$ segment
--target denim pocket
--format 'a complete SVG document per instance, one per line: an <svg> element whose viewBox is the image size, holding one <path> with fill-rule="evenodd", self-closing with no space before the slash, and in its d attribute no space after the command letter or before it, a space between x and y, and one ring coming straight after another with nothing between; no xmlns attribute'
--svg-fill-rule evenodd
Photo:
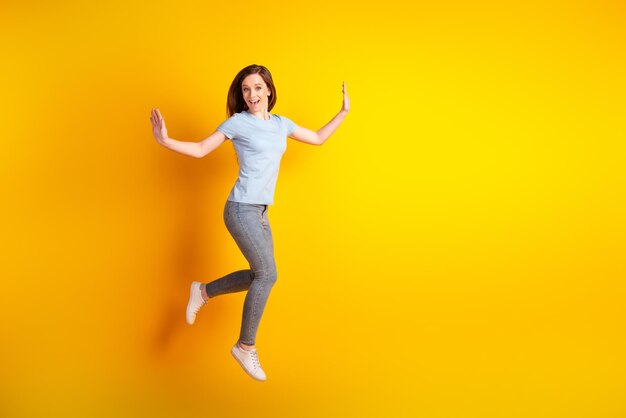
<svg viewBox="0 0 626 418"><path fill-rule="evenodd" d="M263 204L243 203L238 203L237 213L242 214L246 214L249 216L253 216L258 221L260 225L264 225L264 214L267 209L267 205Z"/></svg>

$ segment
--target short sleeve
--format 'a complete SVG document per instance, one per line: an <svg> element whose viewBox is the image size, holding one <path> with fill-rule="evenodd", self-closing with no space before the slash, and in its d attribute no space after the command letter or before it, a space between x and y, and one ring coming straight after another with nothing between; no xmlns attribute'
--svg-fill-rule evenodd
<svg viewBox="0 0 626 418"><path fill-rule="evenodd" d="M237 123L236 118L237 114L233 114L232 116L222 122L216 129L221 132L230 139L234 138L236 135L236 127Z"/></svg>
<svg viewBox="0 0 626 418"><path fill-rule="evenodd" d="M292 134L296 129L298 127L293 121L288 118L284 116L281 116L283 123L286 128L286 135L288 136Z"/></svg>

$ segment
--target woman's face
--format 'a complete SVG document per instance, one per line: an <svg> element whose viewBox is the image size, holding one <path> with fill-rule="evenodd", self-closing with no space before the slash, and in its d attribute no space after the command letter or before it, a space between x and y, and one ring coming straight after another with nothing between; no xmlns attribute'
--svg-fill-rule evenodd
<svg viewBox="0 0 626 418"><path fill-rule="evenodd" d="M258 74L250 74L242 81L242 91L243 97L250 112L266 110L268 108L269 98L271 92L261 76Z"/></svg>

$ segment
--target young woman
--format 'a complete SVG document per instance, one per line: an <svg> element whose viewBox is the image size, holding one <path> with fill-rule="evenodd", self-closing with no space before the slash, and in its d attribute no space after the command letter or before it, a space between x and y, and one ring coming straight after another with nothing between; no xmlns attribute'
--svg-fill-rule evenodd
<svg viewBox="0 0 626 418"><path fill-rule="evenodd" d="M257 330L271 290L277 278L272 234L268 218L268 206L273 204L274 192L281 158L286 148L287 137L312 145L322 145L340 125L349 111L349 102L344 81L343 86L343 101L341 109L326 125L315 132L297 125L287 117L269 113L277 102L276 90L269 69L260 65L251 65L242 69L233 80L228 93L227 104L228 119L224 120L210 136L199 142L182 142L168 137L164 120L158 109L152 109L151 120L154 136L158 143L174 151L197 158L202 158L214 150L227 139L231 140L235 148L239 165L239 174L225 204L223 216L227 228L249 264L249 269L235 271L210 283L192 282L186 314L187 323L193 324L200 308L206 304L209 298L224 294L248 290L245 300L239 339L231 349L231 353L247 373L256 380L265 381L266 376L260 364L255 344Z"/></svg>

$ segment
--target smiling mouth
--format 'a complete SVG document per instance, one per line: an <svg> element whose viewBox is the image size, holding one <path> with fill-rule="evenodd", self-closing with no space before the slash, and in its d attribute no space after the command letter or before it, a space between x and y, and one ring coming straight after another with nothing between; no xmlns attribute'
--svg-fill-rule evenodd
<svg viewBox="0 0 626 418"><path fill-rule="evenodd" d="M258 100L254 102L251 101L250 103L255 105L256 104L260 103L260 100Z"/></svg>

